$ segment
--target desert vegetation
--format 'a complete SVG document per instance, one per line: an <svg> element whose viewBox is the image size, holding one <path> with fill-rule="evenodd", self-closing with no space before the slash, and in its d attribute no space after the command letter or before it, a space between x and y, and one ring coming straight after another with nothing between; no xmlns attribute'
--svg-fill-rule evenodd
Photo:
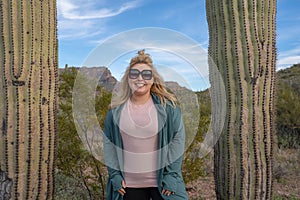
<svg viewBox="0 0 300 200"><path fill-rule="evenodd" d="M84 147L76 131L72 116L72 89L77 72L77 68L70 67L66 70L62 70L60 74L60 99L58 117L58 131L57 160L55 194L55 199L67 199L67 197L72 197L72 199L103 199L105 185L107 176L106 167L94 158ZM300 75L300 65L276 72L278 88L275 103L276 101L276 133L274 143L274 199L299 198L300 194L297 187L300 182L300 152L299 148L300 140L299 119L298 112L294 112L300 109L299 104L295 103L288 103L299 97ZM191 199L216 199L215 186L213 175L214 170L213 151L203 158L195 157L195 153L203 140L209 124L211 120L211 102L209 90L195 92L198 98L200 114L198 130L194 140L186 151L182 170L187 184L187 190ZM97 95L95 105L97 112L99 123L103 126L103 121L111 99L111 91L99 85L97 89ZM281 131L283 126L293 131ZM281 113L287 113L286 117L280 117ZM287 123L287 121L296 121L293 123Z"/></svg>

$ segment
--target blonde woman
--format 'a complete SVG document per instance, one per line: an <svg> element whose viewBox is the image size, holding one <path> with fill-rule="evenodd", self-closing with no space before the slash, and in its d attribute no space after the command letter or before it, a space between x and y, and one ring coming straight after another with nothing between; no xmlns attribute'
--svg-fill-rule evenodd
<svg viewBox="0 0 300 200"><path fill-rule="evenodd" d="M182 200L188 199L181 171L182 158L184 151L185 135L181 112L176 98L173 94L167 91L162 79L154 67L150 55L141 50L138 55L131 59L130 64L125 73L121 81L122 85L121 93L116 102L112 103L106 117L104 128L104 153L109 175L107 186L107 200L161 200L165 199Z"/></svg>

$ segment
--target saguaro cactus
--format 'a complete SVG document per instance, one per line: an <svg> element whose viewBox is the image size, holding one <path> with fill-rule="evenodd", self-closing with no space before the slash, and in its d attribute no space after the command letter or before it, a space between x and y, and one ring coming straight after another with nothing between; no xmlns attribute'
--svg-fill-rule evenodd
<svg viewBox="0 0 300 200"><path fill-rule="evenodd" d="M273 140L274 128L274 111L275 69L276 54L275 37L276 0L206 0L207 18L209 28L209 54L217 66L225 84L227 100L227 115L225 121L225 127L217 144L214 151L215 155L214 159L216 192L218 199L272 199ZM212 87L215 83L213 74L211 79Z"/></svg>
<svg viewBox="0 0 300 200"><path fill-rule="evenodd" d="M56 138L55 133L56 125L55 114L57 110L57 88L58 84L57 57L56 12L56 4L55 0L0 0L0 7L0 110L1 122L0 145L0 162L1 172L7 180L0 182L0 189L5 188L1 193L0 199L5 199L9 196L13 199L47 199L52 197L54 185L54 171L55 149Z"/></svg>

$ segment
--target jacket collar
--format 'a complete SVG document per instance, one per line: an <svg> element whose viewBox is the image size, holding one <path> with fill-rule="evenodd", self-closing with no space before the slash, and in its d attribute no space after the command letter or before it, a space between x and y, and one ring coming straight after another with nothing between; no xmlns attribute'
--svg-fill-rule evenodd
<svg viewBox="0 0 300 200"><path fill-rule="evenodd" d="M161 103L160 99L159 98L156 94L152 93L151 92L151 96L158 113L158 118L159 122L165 123L166 121L167 116L166 109ZM115 124L119 124L119 123L121 112L125 104L126 103L124 103L112 110L112 112Z"/></svg>

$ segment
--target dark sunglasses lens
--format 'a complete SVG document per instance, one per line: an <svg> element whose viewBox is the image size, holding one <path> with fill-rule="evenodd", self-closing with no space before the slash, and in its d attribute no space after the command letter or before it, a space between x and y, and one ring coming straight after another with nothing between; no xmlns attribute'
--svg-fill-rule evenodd
<svg viewBox="0 0 300 200"><path fill-rule="evenodd" d="M138 78L140 72L139 71L135 69L131 69L129 72L129 78L134 79Z"/></svg>
<svg viewBox="0 0 300 200"><path fill-rule="evenodd" d="M150 80L152 77L152 71L148 70L143 70L142 73L142 78L145 80Z"/></svg>

